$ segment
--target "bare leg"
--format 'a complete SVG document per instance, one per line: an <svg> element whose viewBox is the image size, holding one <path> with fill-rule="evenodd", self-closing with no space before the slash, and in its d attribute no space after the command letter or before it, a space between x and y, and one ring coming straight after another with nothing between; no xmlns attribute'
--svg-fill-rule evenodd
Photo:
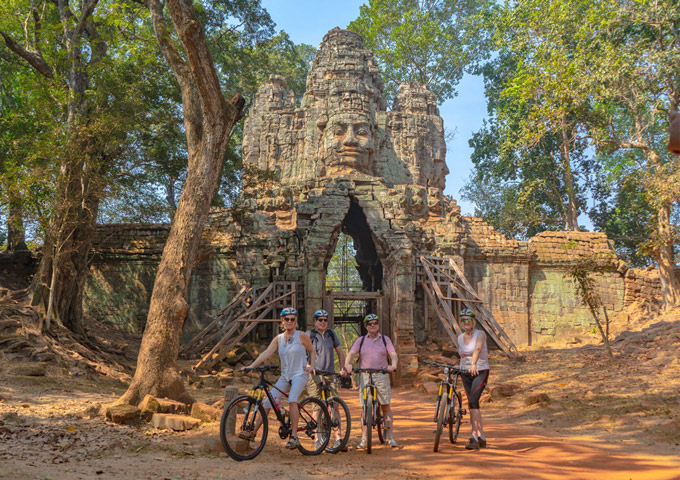
<svg viewBox="0 0 680 480"><path fill-rule="evenodd" d="M470 409L470 416L471 420L472 434L479 438L484 436L483 430L481 410L479 409Z"/></svg>
<svg viewBox="0 0 680 480"><path fill-rule="evenodd" d="M290 402L289 405L290 416L291 430L291 436L297 437L297 432L299 420L299 410L297 402Z"/></svg>

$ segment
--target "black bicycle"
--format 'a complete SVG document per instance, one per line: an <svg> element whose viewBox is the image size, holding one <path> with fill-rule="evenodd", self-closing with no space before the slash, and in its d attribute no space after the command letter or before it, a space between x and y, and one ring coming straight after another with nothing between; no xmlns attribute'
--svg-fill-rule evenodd
<svg viewBox="0 0 680 480"><path fill-rule="evenodd" d="M373 377L373 373L381 373L385 374L390 373L385 369L373 369L355 368L354 371L358 373L368 373L369 377L369 381L362 388L363 407L362 411L363 415L363 421L366 426L366 451L370 454L372 450L372 429L376 428L380 444L385 444L386 434L386 428L385 421L380 404L376 385L374 384Z"/></svg>
<svg viewBox="0 0 680 480"><path fill-rule="evenodd" d="M338 396L333 395L327 382L337 382L340 375L334 372L321 371L317 369L316 374L320 376L322 383L320 391L322 400L326 406L331 418L331 429L335 437L339 436L340 442L331 447L327 447L326 451L330 453L337 453L345 449L350 436L351 424L351 418L349 408L343 399Z"/></svg>
<svg viewBox="0 0 680 480"><path fill-rule="evenodd" d="M243 370L261 372L258 384L253 388L252 395L241 395L236 397L225 407L220 424L220 437L223 447L231 457L238 461L251 460L261 452L265 445L268 434L268 419L262 402L267 398L280 425L278 433L281 439L287 439L292 434L289 416L281 406L275 402L270 390L274 387L287 397L287 393L280 390L265 378L265 372L279 369L275 366L260 366ZM317 398L307 397L299 402L299 418L297 436L300 443L297 450L306 455L317 455L324 451L329 443L331 419L325 404Z"/></svg>
<svg viewBox="0 0 680 480"><path fill-rule="evenodd" d="M457 366L441 363L428 361L424 361L423 363L443 368L446 379L440 382L439 390L437 396L434 421L436 422L437 426L435 431L434 452L438 452L441 435L445 426L449 427L449 439L452 444L456 443L463 417L467 412L462 409L462 398L460 393L456 388L461 371Z"/></svg>

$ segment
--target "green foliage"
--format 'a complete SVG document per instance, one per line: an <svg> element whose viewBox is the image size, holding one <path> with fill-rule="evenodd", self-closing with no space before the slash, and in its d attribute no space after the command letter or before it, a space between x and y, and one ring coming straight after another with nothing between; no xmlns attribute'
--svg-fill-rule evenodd
<svg viewBox="0 0 680 480"><path fill-rule="evenodd" d="M374 54L381 68L385 86L385 99L394 99L400 83L412 81L428 86L441 102L456 95L455 86L460 80L466 68L485 55L485 32L482 28L482 14L487 11L479 7L486 2L482 0L369 0L368 4L360 7L360 16L349 24L348 29L362 35L366 45Z"/></svg>

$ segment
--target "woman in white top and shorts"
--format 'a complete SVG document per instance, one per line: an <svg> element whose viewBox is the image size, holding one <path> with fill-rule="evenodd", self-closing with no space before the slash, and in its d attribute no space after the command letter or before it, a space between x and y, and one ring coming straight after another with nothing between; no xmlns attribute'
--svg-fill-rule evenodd
<svg viewBox="0 0 680 480"><path fill-rule="evenodd" d="M248 368L256 367L268 359L278 350L281 374L275 385L276 389L272 389L272 395L277 403L281 394L279 390L288 392L291 428L291 432L297 432L299 417L298 400L308 381L309 372L315 372L310 365L314 365L316 353L307 334L296 329L297 317L297 312L293 307L282 309L280 315L284 332L276 336L269 345ZM299 439L291 434L290 439L285 448L294 449L299 446ZM267 399L263 404L268 415L271 405ZM258 417L258 424L255 429L256 432L261 422ZM308 352L310 357L310 364L307 359Z"/></svg>
<svg viewBox="0 0 680 480"><path fill-rule="evenodd" d="M461 321L464 331L458 338L458 348L461 359L460 368L464 371L461 376L468 400L472 429L470 441L464 446L468 449L486 448L486 441L483 430L482 417L479 402L482 393L488 381L489 369L486 336L485 332L475 329L475 312L469 309L464 309L460 315Z"/></svg>

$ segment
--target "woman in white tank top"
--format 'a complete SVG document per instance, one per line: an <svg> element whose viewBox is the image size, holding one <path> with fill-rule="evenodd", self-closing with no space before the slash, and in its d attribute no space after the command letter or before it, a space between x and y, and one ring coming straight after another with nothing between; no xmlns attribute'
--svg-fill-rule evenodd
<svg viewBox="0 0 680 480"><path fill-rule="evenodd" d="M458 336L458 349L461 359L460 368L465 372L460 376L467 394L472 430L470 441L466 445L466 449L477 449L486 447L486 439L483 431L482 418L479 400L488 380L489 373L488 352L485 332L475 329L475 313L469 309L465 309L460 312L460 317L464 332Z"/></svg>
<svg viewBox="0 0 680 480"><path fill-rule="evenodd" d="M282 323L283 332L272 339L269 345L248 368L256 367L268 359L278 350L281 374L271 392L275 402L279 400L280 390L288 393L291 428L292 432L297 432L299 417L298 400L308 381L309 371L314 372L312 366L315 362L316 354L308 335L296 329L297 319L297 311L291 307L282 309L280 316ZM285 448L294 449L300 445L296 436L292 435ZM268 415L271 405L267 399L263 404ZM261 421L259 417L255 430L259 428ZM310 363L307 362L307 352L310 357Z"/></svg>

